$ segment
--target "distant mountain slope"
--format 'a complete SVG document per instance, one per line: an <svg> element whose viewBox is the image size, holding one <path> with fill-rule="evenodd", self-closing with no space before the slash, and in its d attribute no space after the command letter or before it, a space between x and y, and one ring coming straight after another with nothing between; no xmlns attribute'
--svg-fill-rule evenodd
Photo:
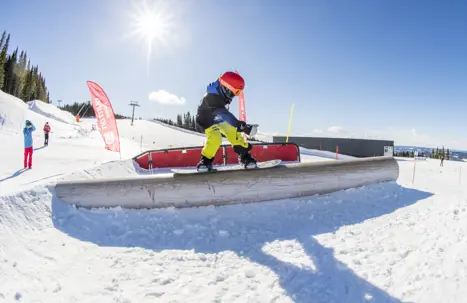
<svg viewBox="0 0 467 303"><path fill-rule="evenodd" d="M431 154L433 150L433 148L426 147L410 146L395 146L395 151L397 152L410 151L408 152L414 151L424 152L425 156L430 157ZM467 151L450 150L450 160L457 161L467 161ZM441 148L438 148L441 150L442 146ZM436 148L434 148L435 150L436 152Z"/></svg>

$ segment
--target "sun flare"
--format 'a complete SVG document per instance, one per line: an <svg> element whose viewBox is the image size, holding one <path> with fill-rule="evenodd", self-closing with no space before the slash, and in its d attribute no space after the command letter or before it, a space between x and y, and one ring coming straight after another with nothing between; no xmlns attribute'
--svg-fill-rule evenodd
<svg viewBox="0 0 467 303"><path fill-rule="evenodd" d="M163 47L169 46L169 40L174 23L173 18L168 8L161 0L155 1L144 0L134 4L134 10L130 15L131 36L143 41L147 50L147 62L149 63L153 48L157 43Z"/></svg>

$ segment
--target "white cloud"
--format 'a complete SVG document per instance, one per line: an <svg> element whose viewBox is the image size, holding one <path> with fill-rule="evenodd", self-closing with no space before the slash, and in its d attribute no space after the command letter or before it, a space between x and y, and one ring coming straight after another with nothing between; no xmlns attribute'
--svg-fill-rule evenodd
<svg viewBox="0 0 467 303"><path fill-rule="evenodd" d="M313 132L316 133L321 133L324 132L320 129L314 129Z"/></svg>
<svg viewBox="0 0 467 303"><path fill-rule="evenodd" d="M346 133L346 131L343 127L337 126L332 126L330 127L329 127L327 131L335 134L342 134Z"/></svg>
<svg viewBox="0 0 467 303"><path fill-rule="evenodd" d="M164 90L160 90L155 92L151 92L149 95L149 100L157 102L161 104L170 105L181 105L185 104L186 100L182 97L179 97Z"/></svg>

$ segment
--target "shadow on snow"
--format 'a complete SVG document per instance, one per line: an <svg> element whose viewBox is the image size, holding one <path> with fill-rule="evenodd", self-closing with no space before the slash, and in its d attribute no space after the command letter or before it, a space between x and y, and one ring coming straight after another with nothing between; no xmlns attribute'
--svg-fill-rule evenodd
<svg viewBox="0 0 467 303"><path fill-rule="evenodd" d="M238 255L271 269L279 278L280 285L295 302L379 302L402 302L357 275L348 267L333 256L333 249L322 246L313 236L337 231L340 227L360 223L366 220L388 214L396 210L413 204L432 195L430 193L402 187L395 182L391 182L343 191L327 195L283 201L215 207L205 207L190 209L130 210L113 209L91 210L74 208L57 199L52 200L53 223L55 227L65 233L80 240L94 243L101 246L128 247L140 247L157 251L168 249L187 250L203 253L218 253L224 251L233 251ZM313 261L316 267L316 272L282 261L262 251L265 244L276 240L295 240L301 244L305 252ZM371 296L371 300L366 299L367 294Z"/></svg>
<svg viewBox="0 0 467 303"><path fill-rule="evenodd" d="M23 168L18 170L17 171L8 177L1 179L0 178L0 183L10 179L16 178L17 177L29 169L25 168Z"/></svg>
<svg viewBox="0 0 467 303"><path fill-rule="evenodd" d="M46 147L44 144L43 146L36 148L34 148L34 151L37 151L45 148Z"/></svg>

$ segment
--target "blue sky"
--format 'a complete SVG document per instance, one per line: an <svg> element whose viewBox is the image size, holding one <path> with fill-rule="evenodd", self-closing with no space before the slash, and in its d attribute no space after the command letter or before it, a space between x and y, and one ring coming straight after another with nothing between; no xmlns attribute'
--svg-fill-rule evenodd
<svg viewBox="0 0 467 303"><path fill-rule="evenodd" d="M0 29L12 33L11 46L26 50L33 63L38 64L45 77L53 101L60 99L67 103L90 99L85 80L92 80L102 85L109 96L116 112L131 116L130 100L138 100L142 106L136 110L136 116L175 118L177 113L188 111L194 112L205 91L206 85L226 70L237 69L246 79L245 94L247 121L260 124L260 131L286 133L291 104L296 103L291 134L302 135L376 137L395 140L397 144L413 144L467 149L466 101L467 93L467 3L432 1L317 1L311 0L257 1L225 1L203 0L166 1L165 8L172 18L165 44L155 40L149 64L144 40L126 35L131 31L130 15L135 12L129 1L119 0L43 1L24 0L3 2L0 14ZM164 90L186 101L181 105L163 105L149 99L149 93ZM238 115L238 99L230 107Z"/></svg>

